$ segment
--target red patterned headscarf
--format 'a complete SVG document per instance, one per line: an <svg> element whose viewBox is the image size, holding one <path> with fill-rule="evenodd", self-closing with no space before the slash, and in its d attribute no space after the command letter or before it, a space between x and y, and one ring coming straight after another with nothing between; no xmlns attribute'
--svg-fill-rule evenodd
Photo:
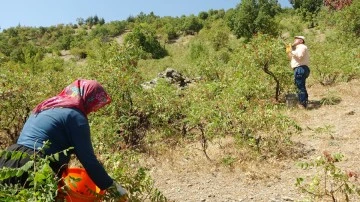
<svg viewBox="0 0 360 202"><path fill-rule="evenodd" d="M75 81L64 89L63 89L61 93L54 97L48 99L44 101L35 107L33 111L35 114L47 109L52 108L60 107L75 108L83 112L86 117L90 112L94 112L107 104L111 102L111 100L109 96L103 88L97 81L93 80L84 80L80 79Z"/></svg>

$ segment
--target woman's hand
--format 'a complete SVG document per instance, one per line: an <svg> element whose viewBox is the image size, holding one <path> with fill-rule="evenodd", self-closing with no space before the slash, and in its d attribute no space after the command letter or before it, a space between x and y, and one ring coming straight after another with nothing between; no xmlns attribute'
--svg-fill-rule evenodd
<svg viewBox="0 0 360 202"><path fill-rule="evenodd" d="M128 202L128 195L126 190L119 184L114 181L113 185L108 188L107 191L110 193L111 197L115 198L115 201L118 202Z"/></svg>

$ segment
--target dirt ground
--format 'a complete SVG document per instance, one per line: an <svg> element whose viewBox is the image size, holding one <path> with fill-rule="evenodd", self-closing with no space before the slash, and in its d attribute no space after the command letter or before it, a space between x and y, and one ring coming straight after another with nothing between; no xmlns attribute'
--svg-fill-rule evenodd
<svg viewBox="0 0 360 202"><path fill-rule="evenodd" d="M308 87L310 102L317 103L323 98L333 95L341 97L341 102L335 105L323 105L309 109L289 109L284 113L295 120L302 127L302 132L292 137L292 141L302 144L304 150L308 151L304 158L292 160L274 160L266 163L254 162L230 168L223 165L219 166L207 160L201 149L200 145L193 145L187 148L175 149L166 156L158 158L147 158L145 162L151 169L151 174L155 182L155 186L169 199L173 201L215 202L256 201L276 202L289 201L309 201L309 195L300 192L295 185L296 177L312 177L316 171L303 170L296 165L298 161L308 161L322 155L325 150L331 153L341 153L346 157L338 165L342 170L359 172L360 154L360 127L359 123L360 117L360 80L354 80L347 83L341 83L331 86L312 85ZM213 157L223 154L227 145L231 145L233 140L226 138L211 145L208 149L208 156ZM360 201L360 197L351 197L351 201ZM319 201L332 201L323 199Z"/></svg>

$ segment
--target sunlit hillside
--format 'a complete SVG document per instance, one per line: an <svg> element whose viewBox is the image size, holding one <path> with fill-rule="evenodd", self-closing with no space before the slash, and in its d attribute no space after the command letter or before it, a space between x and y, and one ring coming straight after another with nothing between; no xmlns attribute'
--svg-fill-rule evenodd
<svg viewBox="0 0 360 202"><path fill-rule="evenodd" d="M340 101L351 100L345 92L359 93L350 87L359 84L360 72L360 0L344 1L296 1L291 8L282 9L275 1L257 1L243 0L237 7L229 10L212 10L201 12L197 15L177 17L160 17L153 13L147 14L142 13L123 21L105 22L96 17L90 17L79 24L59 25L48 27L14 27L2 30L0 34L0 123L1 149L5 148L15 142L31 110L41 101L57 94L66 86L78 78L94 79L100 82L111 96L112 104L89 116L94 150L106 169L114 179L121 181L129 192L131 201L254 201L258 198L224 198L226 194L219 191L217 195L202 192L203 196L196 197L196 192L185 194L168 185L181 185L175 179L187 174L181 168L191 162L193 173L197 170L206 173L203 168L208 166L215 175L234 176L238 173L246 173L249 186L265 181L280 177L263 169L265 165L269 165L269 169L277 166L290 167L294 161L306 159L314 154L298 145L299 136L304 134L313 137L313 133L309 134L307 121L329 106L342 106ZM334 161L322 161L318 165L328 173L327 179L338 189L323 190L322 177L308 187L298 180L298 195L288 194L294 202L301 197L317 201L341 201L348 196L354 201L359 200L359 182L346 177L345 171L335 163L341 160L338 155ZM285 95L296 93L293 76L285 50L286 44L292 43L296 35L304 35L311 54L310 76L307 82L312 102L307 112L289 109ZM22 191L23 187L8 187L0 184L0 197L10 201L54 199L57 182L51 175L51 183L43 179L33 178L40 188L35 187ZM315 136L321 134L332 135L332 125L311 126ZM17 173L0 170L0 180ZM345 113L354 113L358 117L358 108L346 108ZM197 187L201 193L202 187L190 182L183 187ZM41 174L42 169L28 170L32 175ZM41 168L47 163L42 161L37 167ZM72 164L79 164L74 156ZM262 174L256 173L257 169L263 170ZM309 171L307 176L314 176L313 172ZM161 175L159 169L169 176ZM272 201L265 197L260 200ZM329 116L324 114L317 119ZM347 89L341 87L351 85ZM236 193L236 183L233 187Z"/></svg>

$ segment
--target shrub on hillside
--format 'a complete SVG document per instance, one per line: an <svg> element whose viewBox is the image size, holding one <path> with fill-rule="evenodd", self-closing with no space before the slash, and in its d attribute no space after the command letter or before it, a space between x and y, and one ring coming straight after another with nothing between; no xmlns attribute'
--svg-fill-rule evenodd
<svg viewBox="0 0 360 202"><path fill-rule="evenodd" d="M302 18L303 20L309 23L309 27L312 28L314 27L316 22L315 21L317 15L321 9L321 8L323 4L323 0L304 0L300 1L294 0L290 0L290 2L293 6L293 7L298 13Z"/></svg>
<svg viewBox="0 0 360 202"><path fill-rule="evenodd" d="M126 27L127 23L126 21L113 21L109 23L104 25L105 26L106 26L109 32L109 34L112 38L113 37L120 35L125 32Z"/></svg>
<svg viewBox="0 0 360 202"><path fill-rule="evenodd" d="M339 14L338 19L338 23L339 27L343 29L346 33L353 34L358 37L360 37L360 0L354 0L352 4L350 6L343 8Z"/></svg>
<svg viewBox="0 0 360 202"><path fill-rule="evenodd" d="M228 25L237 38L244 37L248 39L252 37L254 34L261 33L273 35L277 35L278 31L277 23L274 19L275 15L279 12L280 8L279 3L272 1L259 1L259 2L251 0L243 0L236 8L235 10L232 10L227 19Z"/></svg>
<svg viewBox="0 0 360 202"><path fill-rule="evenodd" d="M193 16L185 17L183 20L183 22L181 30L182 32L183 30L184 34L188 35L188 34L192 35L200 31L203 27L203 26L199 19L196 17L192 15Z"/></svg>
<svg viewBox="0 0 360 202"><path fill-rule="evenodd" d="M64 70L64 60L58 57L54 56L55 57L47 57L43 59L40 63L41 69L48 71L50 70L51 71L63 72Z"/></svg>
<svg viewBox="0 0 360 202"><path fill-rule="evenodd" d="M203 11L204 12L200 12L198 15L198 17L202 20L206 20L209 16L209 14L208 13Z"/></svg>
<svg viewBox="0 0 360 202"><path fill-rule="evenodd" d="M11 202L20 201L54 201L57 195L58 189L58 182L60 181L55 175L49 165L51 159L58 159L59 154L58 153L52 156L48 156L45 158L38 158L37 155L29 156L29 154L15 151L11 152L5 151L1 151L0 156L5 155L11 156L11 159L23 158L27 157L31 159L23 166L19 168L8 168L4 167L0 169L0 181L6 180L9 178L17 176L18 177L25 173L29 174L28 175L27 180L28 186L20 184L10 184L0 183L0 195L2 200ZM66 154L67 150L63 152Z"/></svg>
<svg viewBox="0 0 360 202"><path fill-rule="evenodd" d="M130 33L126 35L125 39L125 43L141 48L144 52L150 53L152 58L157 59L162 58L168 55L167 50L163 47L162 47L160 43L157 39L154 32L147 27L142 26L144 27L137 27Z"/></svg>
<svg viewBox="0 0 360 202"><path fill-rule="evenodd" d="M70 45L73 39L73 36L71 35L63 35L65 36L60 36L52 46L56 49L59 50L68 50L70 49Z"/></svg>
<svg viewBox="0 0 360 202"><path fill-rule="evenodd" d="M208 48L201 42L197 42L195 41L190 44L189 52L189 56L191 60L197 60L197 59L205 57L208 53Z"/></svg>

